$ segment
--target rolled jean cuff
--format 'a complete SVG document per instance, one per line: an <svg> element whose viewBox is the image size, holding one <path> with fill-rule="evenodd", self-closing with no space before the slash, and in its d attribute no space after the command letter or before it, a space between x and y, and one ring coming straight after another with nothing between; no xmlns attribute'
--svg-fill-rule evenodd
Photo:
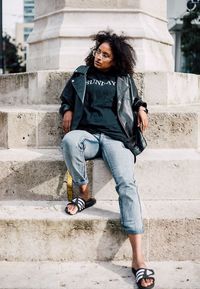
<svg viewBox="0 0 200 289"><path fill-rule="evenodd" d="M74 185L79 187L79 186L88 184L88 180L84 180L84 181L77 182L73 181L73 183Z"/></svg>
<svg viewBox="0 0 200 289"><path fill-rule="evenodd" d="M144 233L144 229L138 230L134 230L124 229L124 231L128 234L143 234Z"/></svg>

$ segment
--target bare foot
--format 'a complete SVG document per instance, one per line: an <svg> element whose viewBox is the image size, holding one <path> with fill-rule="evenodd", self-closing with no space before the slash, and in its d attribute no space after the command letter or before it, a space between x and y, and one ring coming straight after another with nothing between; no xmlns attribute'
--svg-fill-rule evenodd
<svg viewBox="0 0 200 289"><path fill-rule="evenodd" d="M146 264L143 262L137 262L133 261L132 264L132 269L133 267L136 271L137 270L141 268L147 268ZM141 286L146 287L147 287L153 284L154 282L155 281L151 278L146 278L148 279L142 279L141 282Z"/></svg>
<svg viewBox="0 0 200 289"><path fill-rule="evenodd" d="M78 211L78 207L76 205L72 204L68 204L67 206L67 210L70 215L75 215Z"/></svg>
<svg viewBox="0 0 200 289"><path fill-rule="evenodd" d="M79 197L85 201L88 201L91 197L91 195L87 184L83 185L79 187L80 192ZM74 204L68 204L66 210L67 208L67 212L71 215L75 215L78 211L78 207Z"/></svg>
<svg viewBox="0 0 200 289"><path fill-rule="evenodd" d="M79 196L81 198L85 201L89 200L91 197L91 193L90 195L88 184L83 184L85 185L81 185L79 188L80 193ZM69 214L74 215L78 212L78 207L76 205L72 204L68 204L67 206L67 210Z"/></svg>

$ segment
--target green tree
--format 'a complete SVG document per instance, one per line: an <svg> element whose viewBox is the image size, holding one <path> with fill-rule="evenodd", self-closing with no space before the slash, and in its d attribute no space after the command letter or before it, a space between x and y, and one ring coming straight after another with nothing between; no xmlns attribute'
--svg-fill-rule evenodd
<svg viewBox="0 0 200 289"><path fill-rule="evenodd" d="M4 56L4 64L5 68L8 73L15 73L22 72L26 71L26 66L24 65L24 61L23 57L18 54L19 48L22 52L22 49L20 45L15 45L12 41L11 37L10 36L6 34L3 38Z"/></svg>
<svg viewBox="0 0 200 289"><path fill-rule="evenodd" d="M181 40L181 49L183 53L185 59L185 63L184 68L185 72L200 74L200 7L199 3L195 9L195 10L188 12L183 18L183 24Z"/></svg>

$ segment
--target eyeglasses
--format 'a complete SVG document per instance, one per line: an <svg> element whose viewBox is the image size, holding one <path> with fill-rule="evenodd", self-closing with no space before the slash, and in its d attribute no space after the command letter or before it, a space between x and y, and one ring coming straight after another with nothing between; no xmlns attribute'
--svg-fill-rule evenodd
<svg viewBox="0 0 200 289"><path fill-rule="evenodd" d="M93 54L94 58L96 55L101 56L103 60L110 60L113 58L111 56L104 52L100 52L102 51L99 49L95 50L93 50Z"/></svg>

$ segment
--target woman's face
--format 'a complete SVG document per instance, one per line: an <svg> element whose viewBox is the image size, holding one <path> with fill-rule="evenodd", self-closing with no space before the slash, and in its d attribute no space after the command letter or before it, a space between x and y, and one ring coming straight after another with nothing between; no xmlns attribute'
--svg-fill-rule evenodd
<svg viewBox="0 0 200 289"><path fill-rule="evenodd" d="M110 46L109 43L105 42L99 46L97 50L94 51L94 66L98 69L102 71L107 71L113 66L114 62L114 57Z"/></svg>

